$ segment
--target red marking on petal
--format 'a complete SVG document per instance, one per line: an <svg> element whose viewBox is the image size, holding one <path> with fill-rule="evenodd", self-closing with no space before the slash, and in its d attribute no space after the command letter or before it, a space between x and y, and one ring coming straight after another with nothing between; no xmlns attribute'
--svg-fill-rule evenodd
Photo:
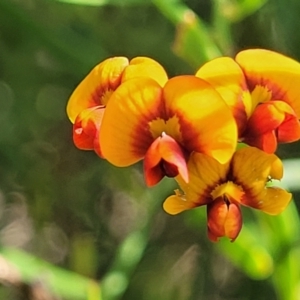
<svg viewBox="0 0 300 300"><path fill-rule="evenodd" d="M277 148L277 140L276 135L274 130L260 135L256 135L256 136L252 134L245 135L242 141L250 146L256 147L266 152L267 153L271 154L275 152Z"/></svg>
<svg viewBox="0 0 300 300"><path fill-rule="evenodd" d="M257 106L254 112L251 116L247 124L247 129L252 131L254 133L258 134L262 134L272 130L274 130L283 122L285 117L285 113L283 111L279 111L273 104L273 100L268 102L264 103Z"/></svg>
<svg viewBox="0 0 300 300"><path fill-rule="evenodd" d="M87 109L81 112L77 117L73 126L73 140L76 147L82 150L93 150L93 149L97 152L95 149L95 145L97 145L97 141L95 141L98 137L98 133L101 125L102 119L104 112L104 108L98 106L93 108ZM98 148L100 154L100 144Z"/></svg>
<svg viewBox="0 0 300 300"><path fill-rule="evenodd" d="M82 127L77 127L82 125L80 124L82 123L75 122L75 123L73 126L73 141L75 145L78 149L85 150L93 150L93 143L94 139L93 136L89 135L85 133Z"/></svg>
<svg viewBox="0 0 300 300"><path fill-rule="evenodd" d="M207 205L208 233L208 238L213 241L218 241L218 238L225 236L231 239L232 243L236 239L242 227L242 218L241 211L239 205L232 203L228 203L223 200L223 198L219 198Z"/></svg>
<svg viewBox="0 0 300 300"><path fill-rule="evenodd" d="M286 91L281 88L280 85L275 83L276 82L271 82L268 78L256 77L252 77L254 76L250 73L246 74L247 82L248 88L249 86L249 91L252 92L258 84L259 85L260 85L267 88L268 90L272 92L272 100L282 100L286 98Z"/></svg>
<svg viewBox="0 0 300 300"><path fill-rule="evenodd" d="M282 101L268 101L268 102L258 105L248 121L246 129L242 138L243 141L252 146L255 146L269 153L275 153L277 146L277 142L284 143L293 142L299 140L300 136L300 126L299 121L292 108L286 103Z"/></svg>
<svg viewBox="0 0 300 300"><path fill-rule="evenodd" d="M105 158L101 150L100 143L99 135L100 133L99 129L96 133L94 140L94 150L97 155L102 158Z"/></svg>
<svg viewBox="0 0 300 300"><path fill-rule="evenodd" d="M146 153L144 160L144 170L146 183L148 186L152 186L158 183L164 176L173 177L177 176L179 173L185 182L188 182L188 173L187 166L184 153L181 147L174 139L169 136L164 134L162 137L158 137L151 145Z"/></svg>
<svg viewBox="0 0 300 300"><path fill-rule="evenodd" d="M227 237L231 239L232 242L236 239L241 230L242 226L242 216L240 208L240 206L234 203L230 203L228 209L228 213L225 222L225 233Z"/></svg>
<svg viewBox="0 0 300 300"><path fill-rule="evenodd" d="M285 120L277 130L277 138L279 143L286 143L298 141L300 138L300 123L296 116L294 116L288 115Z"/></svg>

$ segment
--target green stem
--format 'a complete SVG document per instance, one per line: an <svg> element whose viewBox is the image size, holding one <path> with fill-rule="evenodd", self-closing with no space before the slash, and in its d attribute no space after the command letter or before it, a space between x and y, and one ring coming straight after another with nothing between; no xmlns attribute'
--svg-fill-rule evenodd
<svg viewBox="0 0 300 300"><path fill-rule="evenodd" d="M214 58L223 55L211 36L208 28L194 12L185 5L181 3L162 0L153 0L152 2L163 15L176 26L176 36L174 46L175 53L183 58L193 66L198 67L205 62Z"/></svg>

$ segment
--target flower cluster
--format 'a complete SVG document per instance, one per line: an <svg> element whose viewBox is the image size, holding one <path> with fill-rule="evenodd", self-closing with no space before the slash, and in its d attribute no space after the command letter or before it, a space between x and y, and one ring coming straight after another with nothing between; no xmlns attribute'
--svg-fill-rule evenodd
<svg viewBox="0 0 300 300"><path fill-rule="evenodd" d="M183 75L169 78L161 65L153 59L145 57L136 57L130 61L124 57L109 58L97 65L85 78L74 91L69 100L67 107L67 113L73 125L73 141L79 149L92 150L115 166L124 167L143 160L145 181L148 187L155 185L165 176L175 178L180 188L171 196L166 199L163 206L167 213L174 214L203 205L207 205L208 235L213 242L224 236L234 241L242 228L242 219L241 206L252 207L273 215L279 214L290 202L292 195L285 190L268 184L274 179L279 180L283 177L283 166L281 160L274 154L278 143L294 142L300 140L300 94L298 90L300 83L300 64L292 59L272 51L261 49L250 49L239 52L235 58L220 57L206 63L193 75Z"/></svg>

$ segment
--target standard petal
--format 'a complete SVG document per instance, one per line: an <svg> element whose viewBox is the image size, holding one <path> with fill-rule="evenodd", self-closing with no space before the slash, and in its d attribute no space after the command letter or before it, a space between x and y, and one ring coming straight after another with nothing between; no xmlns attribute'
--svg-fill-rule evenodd
<svg viewBox="0 0 300 300"><path fill-rule="evenodd" d="M189 183L185 182L182 177L178 176L176 179L186 196L187 201L194 204L194 206L199 206L207 204L211 202L212 200L211 192L215 189L215 187L226 180L227 173L229 170L229 164L221 164L211 157L207 155L200 153L192 153L189 159L188 163Z"/></svg>
<svg viewBox="0 0 300 300"><path fill-rule="evenodd" d="M124 82L112 95L108 104L107 104L100 131L100 143L103 154L108 161L114 165L119 166L128 166L142 159L153 141L153 138L149 129L149 122L155 118L159 118L164 110L162 99L162 89L158 83L152 79L148 78L136 78Z"/></svg>
<svg viewBox="0 0 300 300"><path fill-rule="evenodd" d="M105 60L92 69L90 73L84 78L74 91L71 96L68 102L67 107L67 112L68 116L72 123L74 123L75 119L79 113L85 109L100 105L106 105L107 99L110 95L112 91L116 89L119 85L121 81L121 75L123 71L128 64L128 59L125 57L113 57Z"/></svg>
<svg viewBox="0 0 300 300"><path fill-rule="evenodd" d="M184 147L189 151L201 152L213 157L221 163L227 162L231 157L236 148L237 136L237 126L230 110L227 105L221 97L212 87L212 86L203 80L194 76L185 75L172 78L166 84L163 90L163 95L166 105L166 115L171 117L175 116L178 118L181 130Z"/></svg>
<svg viewBox="0 0 300 300"><path fill-rule="evenodd" d="M252 110L252 103L251 99L242 69L240 67L232 58L226 57L221 57L212 60L203 65L196 73L196 76L203 79L212 85L219 93L230 108L236 120L240 135L243 131L247 122L247 118Z"/></svg>
<svg viewBox="0 0 300 300"><path fill-rule="evenodd" d="M168 79L168 77L164 69L159 63L152 59L147 57L136 57L131 60L128 67L127 66L122 75L122 82L124 82L130 79L138 77L146 77L154 79L157 82L162 86L164 86Z"/></svg>
<svg viewBox="0 0 300 300"><path fill-rule="evenodd" d="M152 186L158 183L164 176L173 177L177 176L179 173L185 182L188 182L188 173L187 166L184 154L179 144L171 137L163 133L162 137L159 137L152 143L147 152L144 159L144 172L146 184L149 186Z"/></svg>
<svg viewBox="0 0 300 300"><path fill-rule="evenodd" d="M236 57L236 60L243 70L247 79L248 86L251 91L258 85L264 86L265 87L272 92L272 100L281 100L289 104L294 110L300 119L300 98L299 94L300 78L300 65L297 61L278 53L269 50L259 49L250 49L239 52Z"/></svg>

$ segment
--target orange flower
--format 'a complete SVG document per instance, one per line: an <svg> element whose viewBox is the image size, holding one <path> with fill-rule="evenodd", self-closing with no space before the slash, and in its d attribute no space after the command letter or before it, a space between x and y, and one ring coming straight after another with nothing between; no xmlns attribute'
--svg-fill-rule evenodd
<svg viewBox="0 0 300 300"><path fill-rule="evenodd" d="M147 77L152 78L157 81L160 85L164 85L168 78L164 69L158 62L146 57L136 57L129 62L127 58L123 57L113 57L105 60L92 69L92 70L77 87L72 94L67 105L67 113L69 118L73 124L73 139L75 144L79 149L88 150L95 150L98 155L103 156L100 147L98 136L104 112L111 95L123 82L136 77Z"/></svg>
<svg viewBox="0 0 300 300"><path fill-rule="evenodd" d="M180 174L185 182L189 181L186 164L186 159L192 151L204 153L223 163L227 162L231 157L236 147L237 135L236 124L228 107L216 91L206 82L194 76L178 76L169 80L163 88L157 82L150 78L136 78L123 83L111 96L103 118L100 134L100 142L102 151L107 160L114 165L122 167L129 166L145 158L144 167L145 179L148 186L156 184L165 176L173 177Z"/></svg>
<svg viewBox="0 0 300 300"><path fill-rule="evenodd" d="M268 182L274 179L280 180L283 175L283 168L282 163L278 157L273 154L268 154L254 147L246 147L236 151L229 163L222 165L214 159L202 153L193 153L188 161L189 183L187 183L179 176L176 178L183 192L175 191L175 195L168 197L164 203L164 210L168 213L173 215L189 209L204 205L207 205L208 228L208 236L213 241L217 241L219 237L225 236L234 241L237 237L242 227L242 217L240 205L246 206L258 209L272 215L276 215L283 211L291 200L292 195L281 188L268 186Z"/></svg>
<svg viewBox="0 0 300 300"><path fill-rule="evenodd" d="M255 146L269 153L274 153L277 147L277 143L286 143L296 141L300 139L300 98L298 88L300 85L300 64L292 59L278 53L267 50L259 49L252 49L239 52L234 60L228 57L224 57L218 58L207 63L198 70L196 76L204 79L214 86L232 110L238 126L239 134L239 141Z"/></svg>

